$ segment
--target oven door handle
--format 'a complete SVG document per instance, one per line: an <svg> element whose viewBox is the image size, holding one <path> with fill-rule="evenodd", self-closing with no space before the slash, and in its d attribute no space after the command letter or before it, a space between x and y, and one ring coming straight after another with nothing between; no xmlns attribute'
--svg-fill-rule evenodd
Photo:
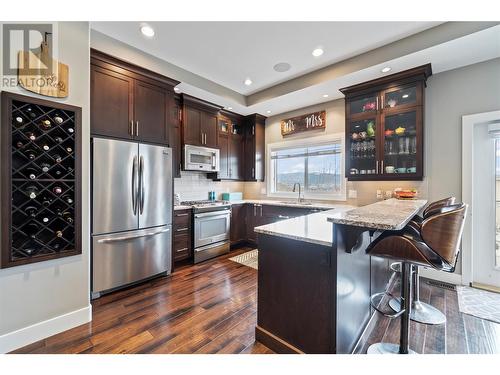
<svg viewBox="0 0 500 375"><path fill-rule="evenodd" d="M194 217L196 218L219 217L229 217L230 215L230 211L228 210L223 210L225 211L220 211L203 213L195 214Z"/></svg>

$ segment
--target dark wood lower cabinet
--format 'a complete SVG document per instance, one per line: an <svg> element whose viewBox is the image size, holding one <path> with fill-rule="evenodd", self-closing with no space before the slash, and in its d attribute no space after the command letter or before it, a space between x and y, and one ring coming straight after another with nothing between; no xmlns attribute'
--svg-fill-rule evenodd
<svg viewBox="0 0 500 375"><path fill-rule="evenodd" d="M193 257L193 252L192 219L192 209L187 209L185 210L175 210L173 217L173 233L172 256L172 260L174 264L177 262L189 259Z"/></svg>
<svg viewBox="0 0 500 375"><path fill-rule="evenodd" d="M231 224L230 241L232 246L246 241L247 237L247 213L246 215L247 208L247 204L233 204L231 208Z"/></svg>

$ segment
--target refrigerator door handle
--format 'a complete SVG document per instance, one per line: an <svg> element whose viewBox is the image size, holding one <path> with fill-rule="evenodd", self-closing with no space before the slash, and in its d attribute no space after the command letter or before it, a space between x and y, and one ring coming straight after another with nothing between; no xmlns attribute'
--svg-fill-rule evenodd
<svg viewBox="0 0 500 375"><path fill-rule="evenodd" d="M134 156L133 162L132 165L132 176L131 180L132 186L132 190L131 194L132 198L132 205L134 216L137 214L137 185L137 172L136 174L137 166L137 156Z"/></svg>
<svg viewBox="0 0 500 375"><path fill-rule="evenodd" d="M145 193L144 188L144 159L142 155L141 155L139 159L139 212L141 216L143 214L144 206Z"/></svg>
<svg viewBox="0 0 500 375"><path fill-rule="evenodd" d="M153 236L168 232L171 229L167 228L166 228L155 232L150 232L138 235L125 236L112 238L106 238L100 239L96 242L101 243L117 242L122 241L139 238Z"/></svg>

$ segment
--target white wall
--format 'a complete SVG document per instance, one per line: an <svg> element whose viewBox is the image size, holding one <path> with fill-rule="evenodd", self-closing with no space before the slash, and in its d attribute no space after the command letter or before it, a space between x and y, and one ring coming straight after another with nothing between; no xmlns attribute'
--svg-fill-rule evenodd
<svg viewBox="0 0 500 375"><path fill-rule="evenodd" d="M89 164L90 158L89 147L90 143L89 130L89 22L60 22L58 26L58 39L59 59L69 66L69 97L61 100L44 97L46 99L63 102L82 107L83 162L82 233L83 254L58 260L54 260L0 270L0 352L4 352L91 320L89 273L89 212ZM37 96L18 87L11 88L1 87L5 90L31 96Z"/></svg>

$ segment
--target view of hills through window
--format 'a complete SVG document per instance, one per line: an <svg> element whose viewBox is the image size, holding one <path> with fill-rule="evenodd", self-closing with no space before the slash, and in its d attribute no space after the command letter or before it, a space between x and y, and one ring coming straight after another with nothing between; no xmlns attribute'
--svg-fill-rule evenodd
<svg viewBox="0 0 500 375"><path fill-rule="evenodd" d="M271 157L273 163L274 179L274 184L273 188L274 192L292 192L294 183L299 182L305 192L322 194L329 193L339 193L342 187L341 164L341 152L339 143L332 143L332 144L303 148L283 149L272 152Z"/></svg>

